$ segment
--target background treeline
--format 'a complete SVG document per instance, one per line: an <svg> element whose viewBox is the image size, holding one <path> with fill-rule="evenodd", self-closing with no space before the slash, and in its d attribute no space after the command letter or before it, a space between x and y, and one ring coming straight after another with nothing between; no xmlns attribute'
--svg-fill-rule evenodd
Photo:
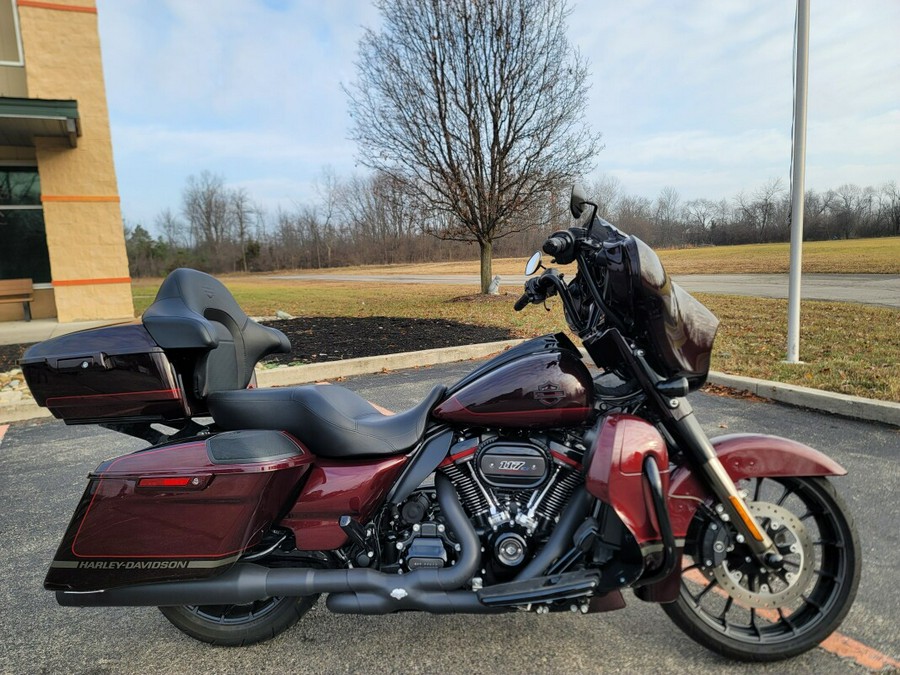
<svg viewBox="0 0 900 675"><path fill-rule="evenodd" d="M245 188L229 188L222 176L207 172L188 178L179 207L162 210L150 228L142 224L126 224L126 242L131 273L135 277L164 275L176 267L188 266L214 273L476 259L479 248L472 243L441 240L438 235L453 226L447 214L429 212L386 175L376 174L341 178L326 170L316 184L315 199L273 212L264 211ZM790 237L790 193L778 178L727 200L682 199L674 188L664 188L655 199L629 194L615 177L605 176L586 189L596 200L601 216L656 247L706 246L788 241ZM847 184L823 192L807 191L805 201L805 240L819 240L900 235L900 189L894 181L875 188ZM496 240L494 247L495 257L527 256L536 249L550 231L571 225L567 209L569 186L561 186L548 196L542 212L520 212L521 222L534 225Z"/></svg>

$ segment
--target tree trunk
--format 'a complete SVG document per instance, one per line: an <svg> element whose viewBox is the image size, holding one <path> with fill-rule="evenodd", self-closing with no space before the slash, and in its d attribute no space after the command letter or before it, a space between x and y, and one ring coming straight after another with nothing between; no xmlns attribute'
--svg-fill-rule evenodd
<svg viewBox="0 0 900 675"><path fill-rule="evenodd" d="M488 288L492 280L492 242L486 241L479 241L480 251L480 271L481 293L488 294Z"/></svg>

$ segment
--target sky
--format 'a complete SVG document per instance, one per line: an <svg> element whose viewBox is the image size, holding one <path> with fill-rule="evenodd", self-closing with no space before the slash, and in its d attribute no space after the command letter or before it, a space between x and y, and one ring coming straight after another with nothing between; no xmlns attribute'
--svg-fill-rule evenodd
<svg viewBox="0 0 900 675"><path fill-rule="evenodd" d="M364 29L380 26L379 13L368 0L97 0L100 32L115 159L124 216L128 223L149 226L165 207L178 212L186 179L205 170L222 175L229 187L243 187L270 212L312 199L326 167L341 177L366 171L358 164L343 85L354 81L358 41ZM795 2L791 0L575 0L567 35L589 62L589 87L584 93L584 117L605 144L586 183L605 174L619 179L625 192L653 198L665 187L674 187L684 200L702 197L718 199L753 191L776 177L788 185L790 176ZM900 176L900 0L811 0L806 187L821 190L851 183L876 187Z"/></svg>

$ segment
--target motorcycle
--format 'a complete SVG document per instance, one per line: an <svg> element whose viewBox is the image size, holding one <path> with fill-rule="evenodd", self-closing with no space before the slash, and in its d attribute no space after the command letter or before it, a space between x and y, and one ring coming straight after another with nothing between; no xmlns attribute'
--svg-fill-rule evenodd
<svg viewBox="0 0 900 675"><path fill-rule="evenodd" d="M220 281L189 268L171 272L139 323L101 328L51 339L32 347L21 360L34 399L70 424L95 424L140 438L149 446L103 463L93 472L44 580L61 606L158 606L169 621L192 638L220 645L245 645L269 639L294 625L325 592L332 612L374 615L414 609L433 613L570 612L586 614L622 608L624 588L661 609L697 643L732 658L759 662L789 658L815 646L836 629L853 603L860 575L860 548L852 517L827 477L847 473L839 464L801 442L747 433L707 438L686 396L706 381L718 319L669 278L650 247L597 216L597 208L576 185L569 207L578 224L548 237L542 248L558 265L577 263L571 281L536 253L526 264L527 283L515 311L559 297L568 325L596 367L593 375L580 351L564 332L531 339L485 362L456 384L434 388L418 406L395 415L384 414L349 389L334 384L257 389L252 368L266 354L290 351L285 335L249 319Z"/></svg>

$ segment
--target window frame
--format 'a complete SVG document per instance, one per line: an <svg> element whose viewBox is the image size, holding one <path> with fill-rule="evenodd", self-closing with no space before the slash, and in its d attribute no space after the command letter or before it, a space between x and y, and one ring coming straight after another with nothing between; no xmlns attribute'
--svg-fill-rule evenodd
<svg viewBox="0 0 900 675"><path fill-rule="evenodd" d="M0 160L0 171L12 169L32 169L40 175L38 169L37 162L33 160ZM44 208L43 203L39 202L38 204L14 205L8 205L0 204L0 210L5 211L41 211L43 215ZM34 282L33 287L36 289L52 289L52 269L51 271L51 281L45 282ZM45 225L45 245L48 249L48 257L49 255L49 247L46 243L46 221L44 221Z"/></svg>
<svg viewBox="0 0 900 675"><path fill-rule="evenodd" d="M15 36L18 59L17 61L12 61L0 60L0 67L4 66L21 67L25 66L24 59L24 52L23 48L18 14L16 0L0 0L0 2L9 4L12 16L13 24L13 29Z"/></svg>

